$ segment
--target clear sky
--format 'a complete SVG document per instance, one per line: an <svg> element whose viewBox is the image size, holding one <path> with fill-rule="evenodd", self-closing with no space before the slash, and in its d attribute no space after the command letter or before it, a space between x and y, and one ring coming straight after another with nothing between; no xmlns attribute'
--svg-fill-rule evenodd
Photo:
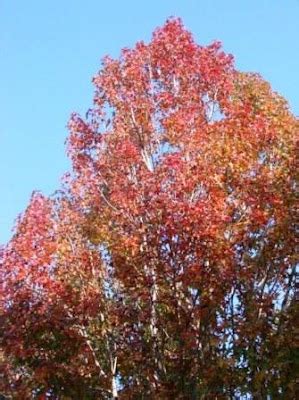
<svg viewBox="0 0 299 400"><path fill-rule="evenodd" d="M222 40L225 50L235 56L237 67L242 70L259 72L279 92L287 98L295 114L299 115L299 0L109 0L0 0L0 178L0 244L9 239L15 218L26 206L33 190L39 190L49 195L59 186L60 176L70 167L65 154L64 142L67 135L66 125L71 111L85 112L91 106L93 90L90 80L99 68L101 58L106 54L117 56L121 48L131 46L138 40L149 40L155 27L162 25L168 16L180 16L187 28L191 30L199 43L206 44L215 39Z"/></svg>

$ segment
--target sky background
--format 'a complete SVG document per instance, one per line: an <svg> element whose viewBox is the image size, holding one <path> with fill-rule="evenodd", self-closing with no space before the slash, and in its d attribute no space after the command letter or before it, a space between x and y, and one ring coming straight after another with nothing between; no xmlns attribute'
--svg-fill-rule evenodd
<svg viewBox="0 0 299 400"><path fill-rule="evenodd" d="M163 24L168 16L180 16L188 29L192 31L197 42L201 44L207 44L216 39L222 41L225 50L235 56L236 66L241 70L258 72L271 83L272 87L286 98L295 114L299 116L299 0L126 0L120 1L82 0L0 0L0 191L0 243L5 243L10 237L16 216L25 209L33 190L39 190L48 195L59 188L61 176L70 166L65 153L66 125L72 110L84 113L92 104L93 89L90 78L99 70L101 58L106 54L117 57L122 47L132 47L137 40L149 40L154 29Z"/></svg>

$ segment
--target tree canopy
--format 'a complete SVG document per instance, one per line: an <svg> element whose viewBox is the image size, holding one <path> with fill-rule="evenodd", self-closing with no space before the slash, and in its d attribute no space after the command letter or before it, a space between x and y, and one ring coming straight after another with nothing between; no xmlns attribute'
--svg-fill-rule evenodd
<svg viewBox="0 0 299 400"><path fill-rule="evenodd" d="M104 58L100 71L93 79L95 90L93 104L84 117L74 113L70 118L67 150L73 168L63 179L62 188L48 198L35 191L27 208L17 221L12 239L1 249L0 262L0 361L0 392L9 399L235 399L247 396L256 399L295 399L296 354L298 343L295 327L298 309L295 299L296 257L296 147L298 143L298 120L290 111L287 102L258 75L236 71L232 56L224 53L218 41L206 46L198 45L179 19L170 19L160 28L156 29L149 44L138 42L133 49L123 49L118 59Z"/></svg>

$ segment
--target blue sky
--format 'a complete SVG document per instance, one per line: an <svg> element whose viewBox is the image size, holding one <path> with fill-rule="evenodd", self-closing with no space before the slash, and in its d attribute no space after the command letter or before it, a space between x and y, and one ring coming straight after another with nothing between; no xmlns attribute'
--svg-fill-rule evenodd
<svg viewBox="0 0 299 400"><path fill-rule="evenodd" d="M0 0L0 166L1 175L0 218L0 244L9 239L15 218L26 206L33 190L39 190L48 195L59 187L60 177L70 167L65 154L64 142L67 135L66 125L71 111L85 112L91 106L93 90L90 80L99 68L101 58L106 54L117 56L121 48L131 46L138 40L149 40L155 27L162 25L168 16L180 16L187 28L191 30L199 43L206 44L215 39L222 40L225 50L235 56L237 67L242 70L258 72L272 84L273 88L287 98L294 113L299 115L299 0L148 0L105 1L97 0Z"/></svg>

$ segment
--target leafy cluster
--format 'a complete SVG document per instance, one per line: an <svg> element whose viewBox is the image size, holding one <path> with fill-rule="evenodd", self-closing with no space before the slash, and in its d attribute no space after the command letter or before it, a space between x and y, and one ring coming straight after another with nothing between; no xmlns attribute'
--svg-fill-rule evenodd
<svg viewBox="0 0 299 400"><path fill-rule="evenodd" d="M134 49L124 49L118 59L104 58L101 70L93 79L95 87L94 105L83 118L73 113L69 123L68 153L72 163L72 172L65 176L62 189L50 198L34 192L29 206L17 222L13 237L0 253L0 347L0 391L8 399L182 399L295 398L296 353L298 344L295 327L298 309L295 299L296 260L295 256L296 220L296 153L298 121L290 112L286 103L259 75L236 72L231 55L224 54L218 41L206 47L197 45L180 20L172 19L155 31L149 44L137 43Z"/></svg>

